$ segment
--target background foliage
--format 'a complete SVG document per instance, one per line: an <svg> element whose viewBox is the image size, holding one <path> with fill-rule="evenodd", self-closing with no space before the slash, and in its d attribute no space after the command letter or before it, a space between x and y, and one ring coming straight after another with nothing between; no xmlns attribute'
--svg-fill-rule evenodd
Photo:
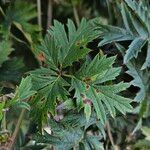
<svg viewBox="0 0 150 150"><path fill-rule="evenodd" d="M150 23L149 13L150 3L146 0L99 0L49 0L43 1L37 0L0 0L0 129L0 147L4 149L48 149L69 150L73 149L80 150L112 150L125 149L146 150L150 150L150 124L149 120L150 114L150 44L149 36L150 32Z"/></svg>

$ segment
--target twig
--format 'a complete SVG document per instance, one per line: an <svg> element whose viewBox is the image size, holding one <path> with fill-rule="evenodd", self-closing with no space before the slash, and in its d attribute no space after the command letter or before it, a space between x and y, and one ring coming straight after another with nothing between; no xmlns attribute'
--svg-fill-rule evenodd
<svg viewBox="0 0 150 150"><path fill-rule="evenodd" d="M16 138L20 129L20 126L22 122L26 109L22 109L21 113L18 120L17 124L12 136L11 140L6 149L12 150L15 143Z"/></svg>
<svg viewBox="0 0 150 150"><path fill-rule="evenodd" d="M6 132L7 131L6 118L6 113L7 109L5 109L3 110L3 114L2 127L3 131Z"/></svg>
<svg viewBox="0 0 150 150"><path fill-rule="evenodd" d="M3 113L2 126L2 131L5 132L7 131L6 118L6 113L8 109L6 108L5 107L2 111ZM4 105L6 103L7 99L8 98L4 95L5 96L0 97L2 100L3 103L4 101Z"/></svg>
<svg viewBox="0 0 150 150"><path fill-rule="evenodd" d="M52 24L53 10L53 0L48 0L48 5L47 18L47 30Z"/></svg>
<svg viewBox="0 0 150 150"><path fill-rule="evenodd" d="M42 24L41 11L41 0L37 0L37 5L38 19L38 24L40 27L41 28L42 28Z"/></svg>
<svg viewBox="0 0 150 150"><path fill-rule="evenodd" d="M106 127L108 135L109 138L112 146L114 150L117 150L116 146L115 146L112 134L110 129L110 125L108 121L106 124Z"/></svg>

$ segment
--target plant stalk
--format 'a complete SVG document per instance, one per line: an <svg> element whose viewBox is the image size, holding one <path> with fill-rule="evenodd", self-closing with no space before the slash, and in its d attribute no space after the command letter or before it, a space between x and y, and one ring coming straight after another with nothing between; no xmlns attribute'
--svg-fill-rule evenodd
<svg viewBox="0 0 150 150"><path fill-rule="evenodd" d="M80 21L78 13L76 6L73 2L72 0L73 12L73 13L75 20L75 21L77 25L78 27L80 23Z"/></svg>
<svg viewBox="0 0 150 150"><path fill-rule="evenodd" d="M114 15L115 17L113 7L113 2L110 0L106 0L108 9L109 18L109 22L112 26L114 23L114 19L115 21Z"/></svg>
<svg viewBox="0 0 150 150"><path fill-rule="evenodd" d="M48 0L48 4L47 17L47 30L52 24L53 10L53 0Z"/></svg>
<svg viewBox="0 0 150 150"><path fill-rule="evenodd" d="M106 124L106 125L108 136L110 140L112 146L114 150L117 150L116 146L115 146L113 137L110 129L110 125L108 121Z"/></svg>
<svg viewBox="0 0 150 150"><path fill-rule="evenodd" d="M8 110L4 110L3 113L3 121L2 119L3 131L5 132L7 130L6 119L6 111Z"/></svg>
<svg viewBox="0 0 150 150"><path fill-rule="evenodd" d="M7 108L5 108L4 110L3 108L3 114L2 125L2 129L5 133L7 129L6 118L6 114ZM4 96L2 97L4 104L6 101L6 97Z"/></svg>
<svg viewBox="0 0 150 150"><path fill-rule="evenodd" d="M8 145L8 149L11 150L12 150L15 143L16 138L20 129L21 124L25 113L26 109L22 109L21 113L19 117L18 122L17 121L16 127L13 133L10 143Z"/></svg>
<svg viewBox="0 0 150 150"><path fill-rule="evenodd" d="M42 24L41 11L41 0L37 0L37 5L38 19L38 24L40 27L41 28L42 28Z"/></svg>

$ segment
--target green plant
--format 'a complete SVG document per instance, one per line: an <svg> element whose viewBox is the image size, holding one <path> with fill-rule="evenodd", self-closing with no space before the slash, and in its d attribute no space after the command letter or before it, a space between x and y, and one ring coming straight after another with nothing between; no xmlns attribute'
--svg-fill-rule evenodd
<svg viewBox="0 0 150 150"><path fill-rule="evenodd" d="M145 1L140 1L139 3L134 0L125 0L120 4L121 6L121 12L125 28L125 29L113 26L105 25L101 25L100 29L104 35L102 35L103 40L99 43L99 47L100 46L113 42L123 41L127 41L131 40L132 41L128 48L128 49L125 53L124 59L124 63L126 63L133 58L137 58L138 54L147 42L147 53L145 61L142 67L142 69L146 69L145 68L150 66L149 61L150 54L149 53L149 32L150 34L149 27L149 19L148 15L149 15L148 9L149 11L149 6L147 2Z"/></svg>
<svg viewBox="0 0 150 150"><path fill-rule="evenodd" d="M3 17L1 25L1 33L3 33L3 37L9 37L9 36L14 38L20 42L26 42L17 37L17 35L12 32L11 32L14 25L20 32L21 32L26 39L29 44L31 45L41 38L38 35L40 30L39 26L34 24L32 24L29 22L37 16L37 14L35 10L35 5L32 4L28 5L28 3L24 1L15 0L13 4L9 5L5 12L0 6L1 13ZM37 36L38 37L40 38L38 40Z"/></svg>
<svg viewBox="0 0 150 150"><path fill-rule="evenodd" d="M107 57L101 53L99 53L92 59L89 54L91 50L88 47L88 43L95 39L98 35L93 24L93 21L88 21L83 18L77 30L72 20L68 20L66 31L64 25L57 21L54 21L54 26L49 29L48 33L42 43L38 48L39 53L42 53L44 57L44 65L40 68L30 72L28 77L22 80L21 85L17 88L12 100L4 105L3 108L12 107L17 105L30 110L31 117L38 125L38 135L34 140L36 141L36 145L31 145L28 147L42 146L53 146L57 149L62 149L62 144L64 145L63 149L80 148L97 149L103 149L103 145L99 143L102 138L106 136L104 130L104 126L108 120L109 117L115 117L118 112L124 114L131 111L132 107L130 104L131 100L120 95L119 93L123 91L130 86L130 84L121 82L117 83L112 82L119 74L122 68L113 66L116 57ZM15 140L18 133L18 129L23 118L24 109L20 116L15 130L12 136L12 143L9 143L9 148L12 148ZM97 132L97 136L93 134L93 130L91 126L96 128ZM89 135L90 131L93 135ZM46 124L47 128L44 127Z"/></svg>
<svg viewBox="0 0 150 150"><path fill-rule="evenodd" d="M148 12L149 5L146 1L142 1L138 2L133 0L126 0L122 2L121 2L120 6L122 17L124 23L125 29L123 28L107 25L100 25L99 31L100 31L101 36L103 39L99 44L99 46L101 46L112 42L131 41L129 45L127 50L120 45L117 45L119 49L121 48L123 52L124 57L124 62L127 66L129 69L128 73L132 76L133 76L134 80L132 82L133 86L137 86L141 89L135 98L138 102L139 101L149 98L148 94L150 90L148 83L150 79L148 73L149 75L149 56L150 58L149 51L149 32L150 34L149 27L149 16L148 18L149 10ZM146 55L145 57L145 53L146 51ZM141 57L142 55L142 59L140 59Z"/></svg>
<svg viewBox="0 0 150 150"><path fill-rule="evenodd" d="M0 45L0 54L1 52L0 61L0 67L3 63L4 62L7 60L8 60L8 55L12 52L13 48L12 49L10 41L6 40L5 40L1 42Z"/></svg>
<svg viewBox="0 0 150 150"><path fill-rule="evenodd" d="M1 126L0 139L0 146L6 148L11 149L13 148L16 138L19 132L21 123L23 119L26 109L29 110L30 110L30 106L27 102L30 98L30 97L36 93L36 91L31 90L32 86L31 82L31 78L29 77L25 77L27 78L23 78L19 86L20 87L17 87L15 92L14 94L12 93L4 95L1 95L0 98L1 102L0 103L0 121L2 122ZM13 107L17 108L19 111L19 108L22 108L22 110L19 118L17 122L17 124L12 135L11 136L11 131L6 127L8 127L6 117L7 119L7 115L8 109L12 109ZM9 144L5 147L5 144L7 143ZM11 138L11 142L10 140Z"/></svg>
<svg viewBox="0 0 150 150"><path fill-rule="evenodd" d="M25 49L27 50L25 51L31 50L31 52L35 54L36 53L34 49L34 44L38 43L41 39L39 34L40 30L40 28L36 25L31 23L31 19L32 21L36 16L35 5L32 4L28 5L28 3L23 1L16 0L11 2L10 1L9 5L5 4L5 5L0 6L0 21L1 19L0 28L0 40L1 38L0 45L0 54L1 52L0 59L0 82L8 82L19 83L24 72L28 70L28 69L25 63L26 63L23 59L24 56L19 56L22 58L18 58L18 53L20 53L20 49L22 49L22 54L24 49ZM23 50L22 48L18 46L19 44L25 46ZM9 64L11 63L12 65ZM13 74L12 72L13 69Z"/></svg>
<svg viewBox="0 0 150 150"><path fill-rule="evenodd" d="M91 135L88 132L89 125L90 126L96 123L98 128L101 124L96 118L96 114L94 112L92 115L89 121L90 122L87 122L85 116L84 117L83 113L69 113L71 114L67 114L63 120L59 122L54 121L56 120L50 119L48 122L50 126L49 129L48 127L44 129L44 135L38 134L35 138L36 141L39 145L43 143L48 147L46 144L48 144L52 145L57 149L66 149L77 148L81 149L83 148L94 149L99 150L100 149L104 150L103 145L100 141L102 139L102 135L98 133L100 135ZM48 129L54 134L51 135L48 131Z"/></svg>
<svg viewBox="0 0 150 150"><path fill-rule="evenodd" d="M132 102L128 99L116 94L122 91L129 87L129 84L121 82L114 85L111 81L115 79L119 75L121 68L119 67L112 67L115 57L111 57L107 58L106 56L99 53L94 58L90 58L88 55L91 50L87 46L87 44L97 37L97 33L96 33L91 21L86 21L84 18L81 23L77 29L71 20L68 20L67 28L69 33L67 34L64 27L60 22L56 21L54 22L54 26L49 30L47 35L42 44L39 48L43 54L45 58L45 67L43 67L34 71L31 71L30 75L32 79L33 89L37 91L36 97L32 100L31 104L32 108L31 116L37 121L39 126L39 130L42 130L42 126L46 123L47 125L47 119L48 115L56 116L61 123L61 119L59 115L59 111L63 111L63 109L69 109L69 111L73 111L77 110L80 111L84 110L84 113L86 117L86 121L89 122L93 111L96 112L96 117L104 127L107 120L107 117L111 115L112 117L116 117L116 110L124 114L131 111L132 107L129 103ZM52 137L46 133L44 137L42 135L39 141L46 143L50 143L59 148L61 142L62 144L64 138L65 142L69 143L71 142L67 141L73 139L70 137L64 137L64 136L72 134L70 126L67 132L64 128L64 135L54 132L54 137L56 133L57 134L62 137L62 141L58 141L55 143L48 138ZM81 138L83 133L80 131L80 137L76 131L75 138L77 135L79 139L79 144L85 138ZM60 114L65 119L69 118L65 114L68 112L65 110L64 114ZM74 147L76 145L75 143L70 147ZM56 130L54 125L54 131ZM97 142L92 141L96 144ZM79 130L79 127L76 129ZM49 125L51 126L51 122Z"/></svg>
<svg viewBox="0 0 150 150"><path fill-rule="evenodd" d="M50 0L46 1L36 0L25 1L15 0L2 0L0 3L0 85L0 149L20 149L24 150L33 149L52 150L50 149L63 150L94 150L123 149L148 150L150 147L149 141L150 93L150 42L149 38L150 28L149 26L150 4L147 0L108 0L104 1L94 0L92 2L89 0ZM92 18L96 16L100 17L89 21L80 18ZM75 23L69 19L68 18L74 19ZM60 21L53 20L54 17ZM36 8L38 12L37 17ZM36 24L39 24L39 28Z"/></svg>
<svg viewBox="0 0 150 150"><path fill-rule="evenodd" d="M150 149L150 141L149 143L150 139L150 128L146 127L142 127L141 129L143 134L145 137L145 139L141 140L138 141L133 147L133 149L147 150Z"/></svg>
<svg viewBox="0 0 150 150"><path fill-rule="evenodd" d="M149 43L149 32L150 34L149 25L149 13L150 15L149 8L150 6L148 1L144 0L143 1L129 0L125 0L121 2L120 3L120 7L123 24L124 28L108 25L99 24L98 30L102 39L99 44L99 46L102 46L106 44L114 43L115 45L122 54L123 56L123 62L128 68L127 74L128 73L131 77L132 75L133 79L131 82L132 85L140 88L135 97L135 102L140 102L140 103L135 111L135 112L139 114L139 118L140 118L138 123L136 129L139 129L141 126L141 118L145 118L149 117L150 99L150 84L149 86L150 80L150 71L149 66L150 68L149 60L150 62ZM128 48L126 48L127 46L128 44Z"/></svg>
<svg viewBox="0 0 150 150"><path fill-rule="evenodd" d="M92 41L97 35L93 29L92 25L84 19L83 19L77 31L72 21L68 21L68 39L65 30L62 24L56 21L55 21L53 26L43 43L41 49L45 58L48 68L42 68L31 72L31 77L33 82L33 86L43 98L44 96L43 107L47 113L48 109L52 114L55 114L55 106L57 101L61 101L68 100L71 95L70 95L69 91L75 91L74 98L76 98L77 106L79 109L85 106L85 109L89 110L85 113L90 112L90 106L92 102L95 108L98 118L102 121L103 125L106 121L106 113L103 104L104 103L113 117L116 113L115 109L116 109L123 113L130 110L129 100L120 96L116 94L127 88L129 85L122 82L118 84L112 85L105 85L108 81L113 80L118 76L121 68L113 68L112 65L114 63L115 57L106 58L106 56L100 56L100 54L96 55L93 60L86 58L87 55L90 51L90 49L86 47L88 42ZM75 62L81 59L83 59L79 65L78 70L75 66ZM86 114L86 115L89 120L90 114ZM114 101L110 102L112 98ZM106 102L109 101L109 103Z"/></svg>

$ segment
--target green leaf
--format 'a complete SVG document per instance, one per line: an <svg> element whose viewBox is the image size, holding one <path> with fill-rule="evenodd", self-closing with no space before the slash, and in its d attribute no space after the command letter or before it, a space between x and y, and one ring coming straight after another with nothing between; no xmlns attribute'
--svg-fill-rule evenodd
<svg viewBox="0 0 150 150"><path fill-rule="evenodd" d="M142 127L142 133L146 136L146 140L149 140L150 142L150 128L146 127Z"/></svg>
<svg viewBox="0 0 150 150"><path fill-rule="evenodd" d="M25 66L24 62L22 58L17 58L15 57L9 60L5 61L0 69L0 81L3 81L12 82L16 84L19 84L23 75L27 70Z"/></svg>
<svg viewBox="0 0 150 150"><path fill-rule="evenodd" d="M98 137L94 136L90 136L88 134L86 138L88 142L89 144L90 142L90 144L93 148L91 149L100 150L104 150L103 144L99 142L99 137L97 136Z"/></svg>
<svg viewBox="0 0 150 150"><path fill-rule="evenodd" d="M39 52L40 52L42 51L44 55L46 62L49 66L51 68L55 70L57 70L57 68L59 64L58 52L59 48L56 44L56 42L53 37L51 37L48 33L43 41L42 40L41 46L38 47Z"/></svg>
<svg viewBox="0 0 150 150"><path fill-rule="evenodd" d="M103 144L99 142L100 140L100 136L89 135L85 128L87 128L97 122L97 120L95 115L93 112L90 118L89 122L87 122L85 116L80 112L74 114L72 113L66 115L64 119L60 120L59 123L55 121L52 119L49 120L49 125L47 128L51 130L51 134L50 135L47 131L43 133L45 134L43 135L39 134L35 136L35 138L36 144L40 143L48 145L53 145L55 149L62 150L60 149L68 150L76 147L77 148L81 147L81 144L84 143L83 147L87 147L87 145L90 149L89 150L95 149L96 148L98 150L104 146L101 145ZM83 128L84 126L84 130ZM86 146L85 144L86 142Z"/></svg>
<svg viewBox="0 0 150 150"><path fill-rule="evenodd" d="M94 107L97 114L98 119L100 119L103 125L104 124L105 124L108 112L114 117L116 114L116 110L117 110L124 114L131 111L132 109L131 105L130 104L131 100L127 98L125 98L116 94L124 90L129 87L129 84L124 83L122 82L118 84L110 85L104 85L101 79L101 83L99 78L103 79L105 78L104 82L105 81L109 81L113 79L119 75L120 69L116 68L118 69L114 71L118 73L116 73L112 75L109 74L109 75L105 77L106 72L113 70L112 64L114 63L114 57L107 58L104 56L100 57L98 54L90 63L84 63L84 64L78 72L76 76L76 78L72 78L72 81L71 90L75 89L75 93L74 97L79 101L83 102L90 101L92 102Z"/></svg>
<svg viewBox="0 0 150 150"><path fill-rule="evenodd" d="M89 121L91 114L91 108L90 104L85 104L84 107L84 112L86 117L87 123Z"/></svg>
<svg viewBox="0 0 150 150"><path fill-rule="evenodd" d="M125 0L126 3L129 8L133 11L134 11L135 16L137 16L140 20L144 26L147 26L145 27L149 30L147 31L150 32L149 22L150 18L148 17L150 13L148 13L150 12L146 10L149 10L149 5L145 2L147 1L140 1L139 3L135 1L129 0Z"/></svg>
<svg viewBox="0 0 150 150"><path fill-rule="evenodd" d="M3 110L5 106L5 101L1 102L0 103L0 122L2 120L3 116Z"/></svg>
<svg viewBox="0 0 150 150"><path fill-rule="evenodd" d="M100 36L103 40L99 43L99 46L102 46L109 43L123 41L132 41L131 44L129 44L128 48L124 57L124 63L126 64L131 60L135 58L140 57L138 56L142 50L142 52L143 52L145 48L147 52L145 62L143 62L142 69L147 69L145 68L149 67L149 47L148 45L146 49L145 46L149 41L150 28L149 24L150 20L149 16L150 14L148 10L149 10L149 7L145 1L140 1L138 2L134 0L126 0L122 2L121 3L121 12L125 28L125 29L113 26L105 25L99 25L99 27L97 27L98 33L99 31Z"/></svg>
<svg viewBox="0 0 150 150"><path fill-rule="evenodd" d="M5 15L5 14L1 6L0 8L0 12L4 17Z"/></svg>
<svg viewBox="0 0 150 150"><path fill-rule="evenodd" d="M36 25L34 25L29 22L37 16L36 7L35 5L31 4L29 6L28 2L24 1L16 0L13 5L9 5L8 9L7 9L5 14L4 16L4 20L2 22L3 29L5 32L6 33L11 30L12 25L15 25L17 29L21 31L24 36L27 40L29 44L33 44L33 40L35 42L39 40L37 37L39 37L40 38L38 33L40 30L40 28ZM13 35L17 39L16 35L17 34Z"/></svg>
<svg viewBox="0 0 150 150"><path fill-rule="evenodd" d="M122 82L119 82L121 83L110 85L102 85L104 86L98 85L97 88L100 89L101 89L106 92L110 92L111 91L113 93L118 93L127 89L127 87L128 89L131 84Z"/></svg>
<svg viewBox="0 0 150 150"><path fill-rule="evenodd" d="M63 125L68 126L70 126L74 128L75 127L80 127L80 128L84 127L86 129L91 125L96 123L97 122L97 118L95 112L92 111L91 114L89 121L87 122L85 114L81 111L80 112L74 113L71 112L67 114L68 115L64 117L62 121L61 121Z"/></svg>
<svg viewBox="0 0 150 150"><path fill-rule="evenodd" d="M17 102L15 105L15 107L23 108L28 110L29 112L31 108L29 104L25 102L21 101L22 102Z"/></svg>
<svg viewBox="0 0 150 150"><path fill-rule="evenodd" d="M31 89L32 87L31 79L29 75L28 77L22 79L22 80L18 88L17 87L16 95L19 100L24 100L28 98L36 93L37 92Z"/></svg>
<svg viewBox="0 0 150 150"><path fill-rule="evenodd" d="M83 132L84 133L80 128L71 128L71 127L67 129L63 128L63 126L61 124L59 125L55 122L51 120L49 124L51 125L51 129L53 133L53 135L51 135L45 132L44 135L39 135L35 137L36 142L52 144L57 150L66 150L66 149L68 150L72 148L78 143L79 143L83 136Z"/></svg>
<svg viewBox="0 0 150 150"><path fill-rule="evenodd" d="M4 61L8 60L8 57L9 55L13 50L12 46L11 48L12 44L9 42L11 41L4 41L0 42L0 67Z"/></svg>
<svg viewBox="0 0 150 150"><path fill-rule="evenodd" d="M33 42L30 34L24 31L22 25L14 21L13 24L23 33L25 37L29 42L30 43L32 43Z"/></svg>
<svg viewBox="0 0 150 150"><path fill-rule="evenodd" d="M136 134L134 133L137 132L140 128L141 130L142 124L142 119L139 119L139 120L134 129L132 132L132 135Z"/></svg>
<svg viewBox="0 0 150 150"><path fill-rule="evenodd" d="M97 124L96 124L104 138L105 139L106 139L106 135L104 127L100 121L98 121Z"/></svg>
<svg viewBox="0 0 150 150"><path fill-rule="evenodd" d="M150 41L148 41L148 45L147 49L148 47L146 59L141 69L143 69L141 70L148 68L146 67L150 67Z"/></svg>
<svg viewBox="0 0 150 150"><path fill-rule="evenodd" d="M68 99L69 92L64 88L67 86L69 86L68 82L66 81L54 71L50 69L42 68L31 72L31 76L33 85L33 89L37 91L45 100L44 99L45 110L49 110L52 114L55 114L56 112L55 107L57 98L59 101L63 101Z"/></svg>
<svg viewBox="0 0 150 150"><path fill-rule="evenodd" d="M115 67L117 68L112 68L108 69L102 73L102 74L98 76L96 82L95 80L95 84L99 84L107 81L113 80L117 77L121 70L121 68L119 67Z"/></svg>
<svg viewBox="0 0 150 150"><path fill-rule="evenodd" d="M123 3L121 3L121 12L124 24L125 27L127 31L129 31L132 35L136 35L137 33L136 29L134 27L132 20L131 21L130 10L129 12L127 6Z"/></svg>
<svg viewBox="0 0 150 150"><path fill-rule="evenodd" d="M93 62L87 63L89 62L85 62L85 63L81 68L76 74L76 75L81 77L84 78L93 77L98 79L102 73L109 70L107 69L110 69L112 64L113 64L114 59L115 61L115 57L111 57L106 59L106 56L100 56L99 54L97 55L96 55L92 61Z"/></svg>
<svg viewBox="0 0 150 150"><path fill-rule="evenodd" d="M89 52L90 50L86 47L88 43L97 37L97 33L94 31L94 27L92 25L90 21L85 21L87 20L83 19L82 20L77 30L74 24L71 20L68 20L68 26L67 24L68 31L68 35L66 32L64 26L60 22L56 21L54 21L54 26L48 31L50 35L51 36L53 37L55 45L57 46L58 51L58 55L59 61L62 67L64 68L68 66L71 66L73 62L77 61L80 59L85 58L85 57ZM51 51L53 50L52 48Z"/></svg>
<svg viewBox="0 0 150 150"><path fill-rule="evenodd" d="M141 59L143 59L143 56L140 56L140 58L134 59L130 61L126 64L129 70L127 72L129 75L133 77L133 79L130 84L134 85L135 86L140 88L140 89L136 95L136 97L134 98L136 101L140 101L145 100L145 98L147 94L148 92L149 94L150 88L149 84L146 84L149 82L150 78L149 71L147 70L141 70L142 63ZM124 56L125 50L125 49L122 45L118 44L116 44L117 47Z"/></svg>
<svg viewBox="0 0 150 150"><path fill-rule="evenodd" d="M147 140L139 140L139 142L138 140L134 146L135 149L138 149L136 148L143 150L141 149L145 150L149 150L150 148L150 142Z"/></svg>
<svg viewBox="0 0 150 150"><path fill-rule="evenodd" d="M97 114L97 118L100 119L102 124L104 125L106 121L106 117L107 113L106 112L103 104L102 103L101 98L100 100L100 95L97 95L97 92L95 90L97 89L91 88L89 91L88 96L92 101L96 112Z"/></svg>
<svg viewBox="0 0 150 150"><path fill-rule="evenodd" d="M107 44L110 43L114 42L123 41L133 40L134 38L134 36L129 32L121 28L108 25L101 25L100 23L99 27L100 26L98 29L100 33L100 37L104 39L99 43L100 44L97 46L102 46Z"/></svg>
<svg viewBox="0 0 150 150"><path fill-rule="evenodd" d="M28 99L26 98L29 98L37 92L34 90L32 90L32 87L31 80L30 76L25 77L27 78L22 78L21 82L19 86L19 87L16 88L15 95L12 99L12 100L7 102L7 107L14 106L14 105L16 106L18 105L20 107L25 108L29 110L30 110L30 106L26 103L28 102L24 102Z"/></svg>
<svg viewBox="0 0 150 150"><path fill-rule="evenodd" d="M72 99L69 99L67 100L58 106L57 105L57 110L61 109L72 110L70 109L75 109L76 108L74 103Z"/></svg>
<svg viewBox="0 0 150 150"><path fill-rule="evenodd" d="M54 25L51 29L49 29L48 34L43 42L41 47L39 47L39 52L42 52L44 56L47 68L43 67L30 72L30 75L32 79L32 88L38 93L30 104L33 108L33 117L38 123L41 130L42 128L42 124L47 122L47 115L57 115L54 117L58 122L49 123L52 129L52 134L50 135L45 134L45 136L42 142L51 144L58 148L62 147L62 141L64 145L69 146L67 144L72 142L66 140L66 135L70 136L70 141L72 137L76 139L76 134L78 134L79 128L84 127L84 131L85 130L91 125L97 121L101 123L101 127L105 125L107 118L111 116L114 118L118 110L123 114L132 111L131 100L118 94L130 86L129 84L121 82L122 83L113 84L112 80L115 80L121 71L121 67L113 67L114 62L116 57L107 57L98 53L94 58L90 58L86 55L90 52L87 48L87 44L97 37L97 33L91 23L83 19L80 24L78 28L76 28L72 21L68 20L68 25L66 28L59 22L55 20ZM90 147L94 149L99 149L100 145L97 144L100 139L99 135L89 146L88 139L83 139L84 132L81 136L80 141L77 141L78 144L83 146ZM64 118L60 118L59 111L68 112L68 109L71 113L73 109L73 111L84 112L86 116L65 116L67 113L62 114ZM85 53L81 53L78 51L80 49L81 51L86 49L88 51ZM76 133L71 131L72 129L76 130L77 129ZM74 143L73 143L70 148L74 148ZM81 63L72 63L78 61ZM70 108L66 108L67 105ZM94 118L92 117L94 112ZM63 140L59 140L59 138ZM83 59L80 61L78 60Z"/></svg>
<svg viewBox="0 0 150 150"><path fill-rule="evenodd" d="M138 54L141 50L141 48L145 45L146 41L146 40L139 38L135 38L130 45L129 48L124 57L124 61L125 65L128 61L129 63L129 59L130 60L133 58L137 58Z"/></svg>
<svg viewBox="0 0 150 150"><path fill-rule="evenodd" d="M147 84L150 78L149 74L148 74L143 70L144 71L140 70L140 68L139 61L137 60L136 62L134 61L127 64L127 67L130 69L126 72L134 78L131 82L131 84L140 88L140 89L135 98L136 101L139 101L144 100L145 97L148 90L149 90L149 86Z"/></svg>

